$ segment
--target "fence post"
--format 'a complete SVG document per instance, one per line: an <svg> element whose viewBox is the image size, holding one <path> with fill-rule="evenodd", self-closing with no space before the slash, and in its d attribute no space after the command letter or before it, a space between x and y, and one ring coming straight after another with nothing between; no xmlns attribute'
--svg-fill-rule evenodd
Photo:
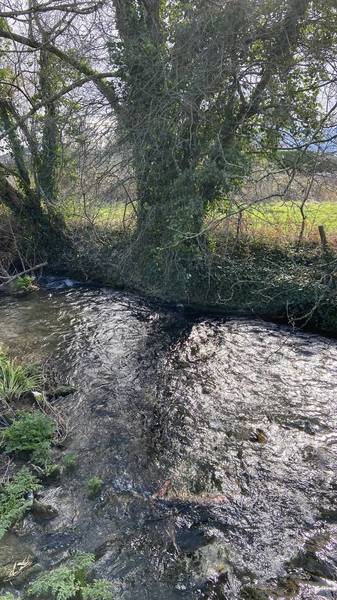
<svg viewBox="0 0 337 600"><path fill-rule="evenodd" d="M321 242L322 248L324 254L327 255L328 251L328 243L324 227L323 225L319 225L318 228Z"/></svg>

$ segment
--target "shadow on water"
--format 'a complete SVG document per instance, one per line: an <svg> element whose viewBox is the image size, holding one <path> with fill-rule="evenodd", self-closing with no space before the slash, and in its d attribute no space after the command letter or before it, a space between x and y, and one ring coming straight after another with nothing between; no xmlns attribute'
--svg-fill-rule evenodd
<svg viewBox="0 0 337 600"><path fill-rule="evenodd" d="M68 287L70 289L46 290L18 301L2 301L0 341L12 354L39 360L51 356L58 371L79 389L73 396L58 402L69 420L68 448L79 456L77 469L46 489L41 499L57 508L57 517L41 522L29 515L15 537L34 555L34 561L46 568L58 563L76 549L96 551L96 574L112 579L116 597L123 600L273 598L337 598L336 510L337 436L337 342L256 321L187 319L181 313L149 306L137 297L111 291ZM96 475L104 481L101 495L94 500L87 497L87 480Z"/></svg>

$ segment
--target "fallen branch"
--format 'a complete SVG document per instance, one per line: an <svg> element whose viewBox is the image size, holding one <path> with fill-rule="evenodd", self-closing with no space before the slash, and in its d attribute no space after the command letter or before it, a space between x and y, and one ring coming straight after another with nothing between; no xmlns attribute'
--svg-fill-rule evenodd
<svg viewBox="0 0 337 600"><path fill-rule="evenodd" d="M15 280L26 274L33 272L44 267L49 263L45 262L43 263L42 263L26 269L12 276L9 276L4 282L0 284L0 289L5 287L7 286Z"/></svg>

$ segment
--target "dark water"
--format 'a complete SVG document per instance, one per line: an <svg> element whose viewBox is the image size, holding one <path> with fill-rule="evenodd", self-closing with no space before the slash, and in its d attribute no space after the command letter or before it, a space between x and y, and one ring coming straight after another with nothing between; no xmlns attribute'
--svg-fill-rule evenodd
<svg viewBox="0 0 337 600"><path fill-rule="evenodd" d="M59 516L43 523L27 517L17 537L35 553L36 561L47 569L77 549L97 552L97 574L113 580L116 600L164 600L262 598L337 598L337 392L337 342L256 321L187 320L181 313L151 308L134 297L104 290L71 289L47 291L19 300L1 301L0 342L13 354L27 359L41 360L51 356L66 379L79 388L75 395L58 402L70 422L66 451L78 452L78 468L48 489L43 499L57 505ZM94 500L87 498L87 480L96 475L105 482L100 497Z"/></svg>

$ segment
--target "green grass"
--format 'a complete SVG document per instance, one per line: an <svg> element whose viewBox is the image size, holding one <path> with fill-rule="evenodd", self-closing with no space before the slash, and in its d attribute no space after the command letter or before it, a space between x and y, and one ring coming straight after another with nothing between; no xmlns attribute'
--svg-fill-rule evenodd
<svg viewBox="0 0 337 600"><path fill-rule="evenodd" d="M301 228L302 216L300 210L300 203L286 202L278 202L258 205L246 210L244 216L254 228L274 227L283 229L285 231ZM328 233L337 233L337 202L321 202L311 201L306 204L304 211L306 216L306 228L310 231L317 230L318 225L323 225Z"/></svg>
<svg viewBox="0 0 337 600"><path fill-rule="evenodd" d="M258 233L265 232L268 236L274 229L274 235L279 234L296 236L300 230L302 219L299 202L287 200L258 204L246 209L243 214L243 226L249 230L254 230ZM124 203L120 202L98 207L91 206L86 213L82 206L69 203L62 206L66 220L71 223L82 222L89 217L97 225L109 225L114 228L120 227L125 219L127 224L133 218L134 214L131 204L125 208ZM328 234L337 234L337 202L331 201L315 201L311 200L306 203L305 210L306 220L305 231L306 235L318 235L318 225L324 225ZM212 214L211 219L221 219L226 215L219 210Z"/></svg>
<svg viewBox="0 0 337 600"><path fill-rule="evenodd" d="M125 206L124 202L116 202L109 204L96 205L92 203L84 207L82 203L68 200L67 202L63 202L61 206L61 211L67 223L75 223L92 222L98 225L109 225L113 227L122 225L124 219L129 220L133 215L133 210L131 205Z"/></svg>

